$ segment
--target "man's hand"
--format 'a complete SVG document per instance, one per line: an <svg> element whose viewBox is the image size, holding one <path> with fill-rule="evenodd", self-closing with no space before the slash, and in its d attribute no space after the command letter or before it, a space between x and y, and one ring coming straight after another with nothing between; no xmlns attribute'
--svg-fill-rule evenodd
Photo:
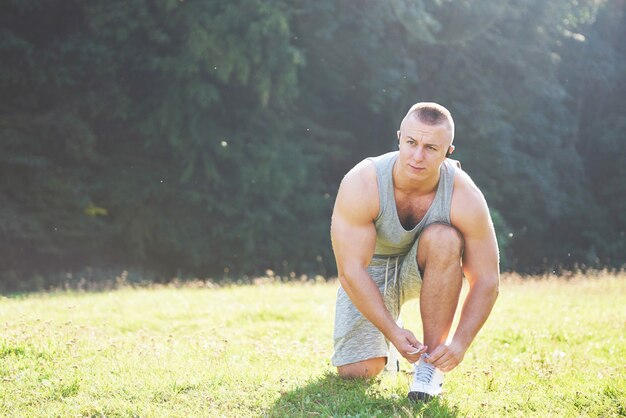
<svg viewBox="0 0 626 418"><path fill-rule="evenodd" d="M462 346L453 341L448 345L444 344L440 345L433 350L428 357L424 357L426 362L432 364L443 372L449 372L459 365L463 359L467 348L460 347Z"/></svg>
<svg viewBox="0 0 626 418"><path fill-rule="evenodd" d="M391 341L402 356L411 364L419 360L420 356L427 350L427 347L422 345L416 338L411 331L398 327Z"/></svg>

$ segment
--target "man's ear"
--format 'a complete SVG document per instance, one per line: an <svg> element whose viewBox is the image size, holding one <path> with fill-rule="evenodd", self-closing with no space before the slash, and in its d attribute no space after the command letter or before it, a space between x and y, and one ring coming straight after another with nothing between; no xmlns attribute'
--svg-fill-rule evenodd
<svg viewBox="0 0 626 418"><path fill-rule="evenodd" d="M401 137L401 133L399 129L397 132L398 146L399 146L400 139Z"/></svg>
<svg viewBox="0 0 626 418"><path fill-rule="evenodd" d="M450 145L447 152L446 153L446 158L447 158L454 152L455 148L455 146L454 145Z"/></svg>

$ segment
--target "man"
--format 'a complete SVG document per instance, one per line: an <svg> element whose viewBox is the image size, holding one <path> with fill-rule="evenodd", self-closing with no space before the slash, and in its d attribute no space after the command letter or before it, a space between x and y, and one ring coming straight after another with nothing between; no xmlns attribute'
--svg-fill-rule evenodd
<svg viewBox="0 0 626 418"><path fill-rule="evenodd" d="M398 130L399 150L360 162L344 178L339 189L332 217L331 235L341 284L337 296L334 336L335 347L332 362L341 377L373 377L382 371L386 364L390 342L404 358L413 363L414 374L409 393L411 399L427 400L442 393L443 373L453 370L462 360L469 346L489 315L498 295L499 277L499 257L494 229L484 196L456 161L446 158L453 152L454 122L448 110L436 103L416 103L407 113ZM396 324L403 302L419 297L424 343L420 343L413 333ZM460 296L463 274L469 283L469 291L464 302L459 323L451 341L447 340Z"/></svg>

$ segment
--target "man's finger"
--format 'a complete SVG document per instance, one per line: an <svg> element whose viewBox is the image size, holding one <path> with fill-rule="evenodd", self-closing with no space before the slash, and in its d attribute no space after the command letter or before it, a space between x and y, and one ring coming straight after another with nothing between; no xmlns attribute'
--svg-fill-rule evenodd
<svg viewBox="0 0 626 418"><path fill-rule="evenodd" d="M420 354L421 353L426 352L427 348L427 346L419 344L419 342L418 341L418 345L413 344L413 347L415 347L415 350L408 352L407 353L407 354L412 355Z"/></svg>
<svg viewBox="0 0 626 418"><path fill-rule="evenodd" d="M410 331L406 338L409 344L417 348L424 346L417 339Z"/></svg>
<svg viewBox="0 0 626 418"><path fill-rule="evenodd" d="M432 357L430 361L428 361L428 362L438 368L441 368L443 364L445 364L447 360L447 358L443 356L440 357L433 360L432 361Z"/></svg>
<svg viewBox="0 0 626 418"><path fill-rule="evenodd" d="M433 350L427 358L426 356L426 362L429 363L433 364L446 352L445 347L439 346Z"/></svg>
<svg viewBox="0 0 626 418"><path fill-rule="evenodd" d="M457 367L459 363L455 361L448 361L441 367L439 367L442 371L447 372L451 371L452 370Z"/></svg>

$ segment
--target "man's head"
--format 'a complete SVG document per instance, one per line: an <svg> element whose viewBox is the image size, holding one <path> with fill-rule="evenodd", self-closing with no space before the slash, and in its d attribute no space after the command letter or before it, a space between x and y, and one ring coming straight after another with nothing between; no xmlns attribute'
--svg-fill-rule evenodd
<svg viewBox="0 0 626 418"><path fill-rule="evenodd" d="M400 166L409 177L417 179L435 178L439 172L439 168L443 162L454 150L452 143L454 136L454 122L448 110L442 106L435 103L424 102L413 105L402 121L398 135L400 152L399 157Z"/></svg>
<svg viewBox="0 0 626 418"><path fill-rule="evenodd" d="M400 139L403 126L406 126L406 123L414 119L418 120L426 125L433 126L444 126L450 131L450 145L452 145L455 129L454 121L449 111L443 106L433 102L420 102L415 104L411 107L402 121L398 133L398 138ZM452 146L450 153L453 151L454 147Z"/></svg>

